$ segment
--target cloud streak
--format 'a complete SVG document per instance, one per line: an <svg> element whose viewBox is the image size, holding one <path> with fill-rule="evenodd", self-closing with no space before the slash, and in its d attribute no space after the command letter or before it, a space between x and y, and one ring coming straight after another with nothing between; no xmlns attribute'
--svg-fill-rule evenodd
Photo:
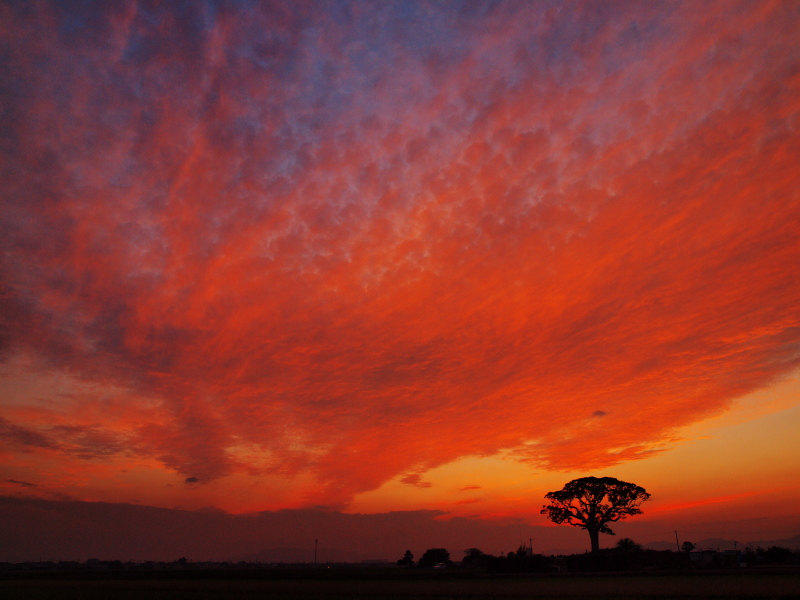
<svg viewBox="0 0 800 600"><path fill-rule="evenodd" d="M3 8L4 69L11 83L3 90L2 349L5 356L36 355L43 373L61 369L100 387L120 388L158 402L95 418L103 394L59 400L68 411L31 403L4 408L5 451L62 454L89 461L118 457L156 461L191 482L212 481L232 474L309 476L306 504L338 505L399 475L412 486L425 486L419 473L462 457L506 452L549 470L593 469L650 456L675 443L675 429L726 410L733 398L768 384L797 366L800 246L797 242L800 84L794 4L712 3L701 19L691 5L519 4L376 6L342 3L299 8L284 3L224 8L211 3L155 8L125 2L79 14L69 7Z"/></svg>

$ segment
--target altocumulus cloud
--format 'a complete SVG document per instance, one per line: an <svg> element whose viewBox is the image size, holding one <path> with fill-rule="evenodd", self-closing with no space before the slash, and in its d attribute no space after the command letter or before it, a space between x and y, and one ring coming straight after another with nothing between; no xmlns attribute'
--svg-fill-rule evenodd
<svg viewBox="0 0 800 600"><path fill-rule="evenodd" d="M238 473L309 477L308 505L341 503L390 479L468 456L508 451L547 469L597 468L650 455L680 427L724 410L734 397L765 385L797 366L800 246L797 242L800 84L796 34L800 7L794 3L706 3L701 20L693 3L613 6L605 3L317 4L300 8L291 3L144 5L122 2L81 8L55 3L2 6L3 70L1 267L2 355L7 362L31 355L40 374L64 372L93 386L90 394L3 406L2 434L8 455L63 455L86 461L144 457L199 483Z"/></svg>

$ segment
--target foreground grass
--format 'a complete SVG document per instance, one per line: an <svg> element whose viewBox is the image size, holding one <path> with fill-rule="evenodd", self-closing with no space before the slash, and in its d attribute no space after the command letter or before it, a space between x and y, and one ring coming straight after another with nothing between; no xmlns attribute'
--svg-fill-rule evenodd
<svg viewBox="0 0 800 600"><path fill-rule="evenodd" d="M7 579L0 582L0 598L20 600L93 600L97 599L202 600L209 599L230 600L263 598L270 599L304 600L321 599L387 600L421 599L453 600L504 599L569 600L576 599L651 599L656 600L701 599L800 599L800 572L734 572L722 574L673 574L586 576L565 575L517 578L501 577L460 577L451 575L424 579L399 577L363 579L358 577L329 579L320 578L258 579L171 578L162 576L154 579Z"/></svg>

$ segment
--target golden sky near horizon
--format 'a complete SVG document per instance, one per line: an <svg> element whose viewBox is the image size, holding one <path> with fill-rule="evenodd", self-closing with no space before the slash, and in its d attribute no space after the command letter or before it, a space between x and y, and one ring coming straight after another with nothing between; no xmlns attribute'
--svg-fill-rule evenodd
<svg viewBox="0 0 800 600"><path fill-rule="evenodd" d="M0 89L3 191L0 207L0 494L244 512L320 506L351 512L432 509L478 518L522 518L542 525L541 496L576 476L609 475L644 485L653 495L652 522L704 520L708 506L719 519L765 518L771 531L798 512L800 461L800 235L800 7L794 2L682 3L242 3L23 5L0 7L1 68L9 84Z"/></svg>

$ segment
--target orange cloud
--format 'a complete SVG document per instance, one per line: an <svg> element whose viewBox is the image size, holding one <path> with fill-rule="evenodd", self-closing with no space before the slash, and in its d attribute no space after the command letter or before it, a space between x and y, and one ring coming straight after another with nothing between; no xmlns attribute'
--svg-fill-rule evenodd
<svg viewBox="0 0 800 600"><path fill-rule="evenodd" d="M400 479L400 482L405 484L414 486L422 488L427 488L433 485L429 482L421 480L421 475L417 474L412 474L404 477Z"/></svg>
<svg viewBox="0 0 800 600"><path fill-rule="evenodd" d="M309 478L287 504L339 506L401 474L415 487L426 470L466 456L490 456L503 450L548 470L596 469L665 452L678 428L724 411L736 397L769 384L796 366L800 203L797 188L799 98L795 38L796 8L786 3L721 4L700 23L692 6L619 11L581 4L551 14L537 5L506 4L482 14L451 14L448 7L415 7L400 27L391 8L280 10L142 9L132 3L82 19L46 4L29 17L2 9L12 91L3 91L10 144L3 147L3 350L6 357L36 356L34 380L62 372L95 387L82 395L33 398L3 408L3 447L23 465L26 455L90 466L105 460L154 461L181 481L202 483L235 476Z"/></svg>

